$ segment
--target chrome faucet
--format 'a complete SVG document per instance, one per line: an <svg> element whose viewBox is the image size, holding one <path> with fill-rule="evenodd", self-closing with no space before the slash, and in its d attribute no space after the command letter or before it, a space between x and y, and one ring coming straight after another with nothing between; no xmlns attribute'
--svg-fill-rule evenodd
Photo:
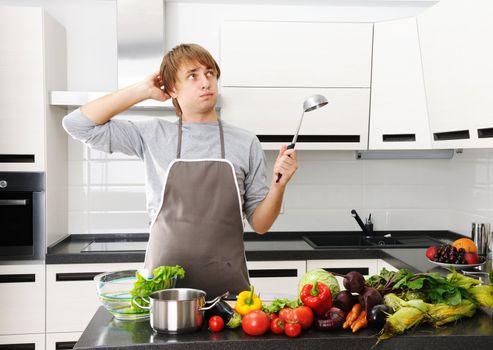
<svg viewBox="0 0 493 350"><path fill-rule="evenodd" d="M367 238L373 237L373 224L371 220L371 215L370 213L369 218L366 219L366 223L363 223L363 222L359 216L355 209L351 209L351 214L358 224Z"/></svg>

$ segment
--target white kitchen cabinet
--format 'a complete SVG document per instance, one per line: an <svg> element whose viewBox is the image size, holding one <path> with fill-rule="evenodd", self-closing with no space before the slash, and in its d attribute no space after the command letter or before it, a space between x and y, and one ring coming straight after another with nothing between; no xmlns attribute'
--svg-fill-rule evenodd
<svg viewBox="0 0 493 350"><path fill-rule="evenodd" d="M394 272L400 270L382 259L378 259L377 262L377 273L381 273L380 272L382 268L386 268L389 271Z"/></svg>
<svg viewBox="0 0 493 350"><path fill-rule="evenodd" d="M82 332L70 332L66 333L46 333L46 350L52 350L69 349L73 348L73 347L78 340L82 334Z"/></svg>
<svg viewBox="0 0 493 350"><path fill-rule="evenodd" d="M223 87L222 92L222 101L221 118L225 121L237 126L251 131L257 135L262 143L264 149L279 149L282 144L289 144L297 128L302 113L303 101L312 94L322 94L327 97L329 104L319 109L305 113L302 127L296 145L297 149L367 149L368 141L368 125L370 92L369 88L285 88L249 88Z"/></svg>
<svg viewBox="0 0 493 350"><path fill-rule="evenodd" d="M0 323L0 334L4 335L36 333L45 333L45 269L44 264L30 265L0 265L0 308L1 312Z"/></svg>
<svg viewBox="0 0 493 350"><path fill-rule="evenodd" d="M47 265L46 278L46 288L47 292L46 305L46 333L72 332L82 332L85 328L101 304L98 298L95 284L93 278L97 273L133 269L139 269L143 267L143 263L117 263L113 264L77 264L55 265Z"/></svg>
<svg viewBox="0 0 493 350"><path fill-rule="evenodd" d="M420 52L417 26L415 18L407 18L387 22L375 23L374 29L373 64L371 94L371 99L369 149L431 149L431 138L429 128Z"/></svg>
<svg viewBox="0 0 493 350"><path fill-rule="evenodd" d="M261 297L264 296L268 298L287 297L296 296L299 281L306 271L306 260L299 261L293 260L291 261L248 261L247 266L250 276L250 282L255 288L256 293Z"/></svg>
<svg viewBox="0 0 493 350"><path fill-rule="evenodd" d="M67 233L67 181L68 177L67 164L67 136L61 124L62 116L66 114L66 108L50 105L49 90L66 90L66 66L65 29L40 7L32 7L20 6L16 7L0 6L0 171L46 171L46 229L48 246Z"/></svg>
<svg viewBox="0 0 493 350"><path fill-rule="evenodd" d="M61 117L66 111L62 108L49 106L48 90L66 90L65 29L39 7L20 7L0 6L0 82L0 153L0 171L45 171L49 162L55 162L66 159L66 137L60 124ZM48 153L52 159L48 159Z"/></svg>
<svg viewBox="0 0 493 350"><path fill-rule="evenodd" d="M378 263L377 259L332 259L328 260L307 260L307 271L317 268L322 268L328 271L343 275L350 271L358 271L366 278L373 275L377 273ZM336 278L343 289L343 283L342 285L343 278L337 275Z"/></svg>
<svg viewBox="0 0 493 350"><path fill-rule="evenodd" d="M456 147L465 148L493 146L493 106L491 102L493 95L491 84L493 80L493 47L490 43L493 35L493 3L488 0L449 0L442 1L418 16L418 26L431 131L433 136L433 148L443 148Z"/></svg>
<svg viewBox="0 0 493 350"><path fill-rule="evenodd" d="M45 350L45 333L41 334L32 334L0 335L0 349L17 350Z"/></svg>
<svg viewBox="0 0 493 350"><path fill-rule="evenodd" d="M224 21L221 28L221 76L222 86L265 87L370 87L372 35L372 23L333 23L311 22L272 22L250 21Z"/></svg>

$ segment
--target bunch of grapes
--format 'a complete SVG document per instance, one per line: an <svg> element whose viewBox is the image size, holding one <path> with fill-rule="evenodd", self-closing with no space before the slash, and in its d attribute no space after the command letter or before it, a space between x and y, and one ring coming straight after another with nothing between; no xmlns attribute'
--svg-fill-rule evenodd
<svg viewBox="0 0 493 350"><path fill-rule="evenodd" d="M442 263L461 264L465 264L465 260L464 256L466 251L463 248L457 249L449 244L440 246L433 258L433 262L434 261Z"/></svg>

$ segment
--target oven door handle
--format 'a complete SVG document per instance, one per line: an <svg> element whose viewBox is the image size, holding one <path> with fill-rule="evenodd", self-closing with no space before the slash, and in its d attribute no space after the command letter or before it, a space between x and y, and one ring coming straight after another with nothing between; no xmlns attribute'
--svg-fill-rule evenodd
<svg viewBox="0 0 493 350"><path fill-rule="evenodd" d="M4 199L0 199L0 206L23 206L27 205L27 202L28 200L17 199L13 200Z"/></svg>

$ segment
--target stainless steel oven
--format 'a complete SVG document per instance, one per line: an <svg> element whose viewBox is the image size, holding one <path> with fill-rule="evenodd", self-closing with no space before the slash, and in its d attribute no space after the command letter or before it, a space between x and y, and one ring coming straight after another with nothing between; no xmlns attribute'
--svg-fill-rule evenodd
<svg viewBox="0 0 493 350"><path fill-rule="evenodd" d="M42 172L0 172L0 260L44 260L45 246L45 174Z"/></svg>

